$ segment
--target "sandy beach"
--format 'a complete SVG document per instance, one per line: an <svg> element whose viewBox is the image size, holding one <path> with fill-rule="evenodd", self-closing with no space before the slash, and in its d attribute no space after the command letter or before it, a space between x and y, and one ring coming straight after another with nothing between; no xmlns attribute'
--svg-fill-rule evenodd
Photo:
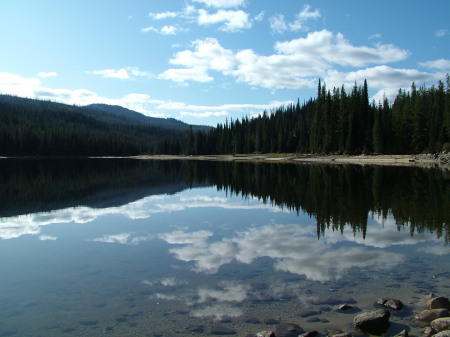
<svg viewBox="0 0 450 337"><path fill-rule="evenodd" d="M449 167L448 154L434 155L430 154L412 155L358 155L354 156L346 155L331 155L309 154L247 154L225 155L201 155L197 156L171 155L149 155L135 156L131 158L138 159L169 160L197 160L220 161L234 161L257 162L276 162L295 163L338 164L378 165L391 166L414 166L429 167L436 166Z"/></svg>

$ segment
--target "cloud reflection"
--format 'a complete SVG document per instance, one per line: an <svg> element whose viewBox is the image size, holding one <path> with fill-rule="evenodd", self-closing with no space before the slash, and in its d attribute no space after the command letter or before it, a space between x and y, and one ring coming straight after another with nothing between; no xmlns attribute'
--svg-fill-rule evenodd
<svg viewBox="0 0 450 337"><path fill-rule="evenodd" d="M198 292L199 298L198 303L206 302L211 299L216 301L223 302L242 302L247 298L250 287L249 285L237 283L230 282L226 282L222 284L223 289L199 288Z"/></svg>
<svg viewBox="0 0 450 337"><path fill-rule="evenodd" d="M8 239L17 238L23 235L39 235L42 226L60 223L86 223L94 221L100 217L114 214L121 215L134 220L149 218L153 214L167 213L186 210L186 209L210 207L210 208L233 209L266 209L275 212L279 212L283 210L276 206L266 205L261 203L255 199L253 204L249 200L237 202L227 198L202 195L188 197L179 195L174 196L164 195L156 195L147 197L118 207L96 208L81 206L45 212L22 215L0 218L0 239Z"/></svg>
<svg viewBox="0 0 450 337"><path fill-rule="evenodd" d="M215 304L217 305L212 305L199 309L193 310L190 314L194 317L202 318L206 318L210 317L216 320L220 320L225 318L229 318L238 317L244 314L240 308L236 308L230 305L226 304Z"/></svg>
<svg viewBox="0 0 450 337"><path fill-rule="evenodd" d="M123 233L112 235L106 235L102 237L89 240L88 241L98 242L109 243L117 243L127 245L136 245L144 241L148 241L154 238L153 237L152 235L142 236L133 236L134 232L130 232L132 233Z"/></svg>
<svg viewBox="0 0 450 337"><path fill-rule="evenodd" d="M389 269L402 262L405 258L400 254L388 252L378 249L370 249L362 247L336 247L336 243L341 243L347 241L354 241L343 235L339 241L334 235L329 242L327 237L320 240L315 239L317 227L292 224L287 225L276 224L259 227L254 227L238 233L233 237L211 242L206 241L211 236L196 232L187 234L181 231L177 231L159 236L164 240L170 237L170 244L185 244L181 247L173 247L170 251L179 261L194 262L194 270L198 272L211 273L216 273L221 266L234 261L249 264L254 260L261 257L268 257L274 259L274 269L306 276L309 280L320 281L326 281L340 278L351 268L362 268L371 267L379 269ZM186 234L191 238L188 243L185 239Z"/></svg>

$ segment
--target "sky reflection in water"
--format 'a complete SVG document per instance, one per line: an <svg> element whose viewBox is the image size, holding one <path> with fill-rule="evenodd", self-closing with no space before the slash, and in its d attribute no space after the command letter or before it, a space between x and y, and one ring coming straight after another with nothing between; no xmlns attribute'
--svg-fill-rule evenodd
<svg viewBox="0 0 450 337"><path fill-rule="evenodd" d="M435 260L434 272L449 270L447 259L450 249L432 233L425 231L411 236L407 227L399 230L391 215L384 219L376 213L370 213L365 237L348 226L342 232L329 230L318 239L316 220L306 214L289 211L285 208L264 203L252 197L231 196L212 187L188 189L175 194L153 195L121 206L104 208L74 207L46 212L0 218L0 251L6 259L2 264L2 290L0 312L6 319L5 324L18 334L37 330L48 336L56 335L65 329L67 334L83 331L110 331L111 335L123 333L119 317L134 318L135 325L126 327L138 331L148 331L150 325L160 321L160 326L151 329L167 335L178 333L165 331L164 320L168 313L173 317L186 311L185 320L174 324L185 324L199 318L201 325L226 318L237 319L253 314L289 317L290 311L311 308L310 300L329 297L336 285L341 288L336 295L343 295L347 291L355 298L366 299L368 289L374 290L370 298L384 295L373 289L378 274L387 279L382 282L399 282L387 277L390 273L403 274L412 282L414 278L406 265L418 257L424 267ZM86 322L86 316L95 319L90 327ZM361 307L372 304L359 302Z"/></svg>

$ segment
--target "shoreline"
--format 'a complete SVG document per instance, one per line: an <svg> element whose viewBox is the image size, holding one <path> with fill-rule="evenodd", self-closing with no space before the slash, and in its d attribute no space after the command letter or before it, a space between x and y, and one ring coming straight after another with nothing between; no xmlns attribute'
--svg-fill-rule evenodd
<svg viewBox="0 0 450 337"><path fill-rule="evenodd" d="M449 154L434 155L430 154L410 155L331 155L309 154L237 154L235 155L193 155L189 156L185 155L147 155L133 156L129 158L144 160L194 160L217 161L255 162L297 163L298 164L306 163L323 164L351 164L366 165L389 166L404 166L435 167L450 168Z"/></svg>
<svg viewBox="0 0 450 337"><path fill-rule="evenodd" d="M0 156L0 159L10 159L14 158L19 159L52 159L57 158L61 159L74 158L97 159L126 159L149 160L189 160L212 161L242 162L265 163L283 163L306 164L331 164L335 165L354 164L363 166L367 165L376 166L394 166L417 167L431 168L436 167L450 171L450 153L407 155L359 155L307 154L285 153L268 153L266 154L204 155L147 155L125 156L101 156L97 157L89 156L85 157L61 156L38 156L8 157Z"/></svg>

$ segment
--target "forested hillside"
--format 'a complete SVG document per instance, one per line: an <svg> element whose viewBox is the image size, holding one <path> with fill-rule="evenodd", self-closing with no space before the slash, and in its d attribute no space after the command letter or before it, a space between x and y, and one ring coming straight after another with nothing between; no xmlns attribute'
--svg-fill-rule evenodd
<svg viewBox="0 0 450 337"><path fill-rule="evenodd" d="M140 154L186 154L191 155L245 153L259 152L264 153L333 153L356 154L366 153L397 154L450 151L450 80L448 75L445 84L441 80L437 86L417 88L414 82L409 91L400 90L392 103L385 99L381 102L369 102L367 81L361 86L355 84L349 93L344 87L328 89L324 83L318 82L317 97L304 102L279 107L270 112L265 111L257 118L245 118L220 124L216 128L192 126L173 119L151 118L125 108L100 104L81 107L4 95L0 95L0 156L34 156L38 155L57 156L128 156Z"/></svg>
<svg viewBox="0 0 450 337"><path fill-rule="evenodd" d="M351 91L347 92L344 87L329 89L319 81L317 96L305 102L280 107L269 113L266 111L257 118L251 119L246 118L228 122L208 132L187 132L182 140L167 139L159 145L158 152L178 154L180 150L186 154L208 154L296 152L303 153L336 153L355 154L368 153L391 154L407 154L450 150L450 83L448 75L445 86L441 80L437 86L417 88L413 82L410 91L400 90L392 104L386 98L381 102L369 102L367 81L361 86L355 84Z"/></svg>
<svg viewBox="0 0 450 337"><path fill-rule="evenodd" d="M152 118L124 108L105 105L98 105L82 107L5 95L0 95L0 155L7 156L106 156L125 156L141 154L153 154L155 144L165 137L182 137L183 133L192 126L173 119ZM194 130L200 130L209 128L194 126Z"/></svg>

